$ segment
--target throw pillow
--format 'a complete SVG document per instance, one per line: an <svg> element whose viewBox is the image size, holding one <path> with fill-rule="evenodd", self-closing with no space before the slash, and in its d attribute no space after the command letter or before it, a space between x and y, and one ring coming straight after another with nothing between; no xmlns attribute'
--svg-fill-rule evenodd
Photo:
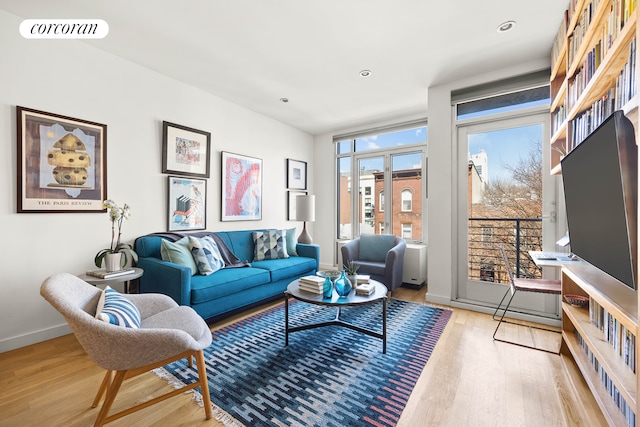
<svg viewBox="0 0 640 427"><path fill-rule="evenodd" d="M287 252L286 238L284 230L265 230L252 233L254 242L254 261L274 259L288 258L289 256Z"/></svg>
<svg viewBox="0 0 640 427"><path fill-rule="evenodd" d="M209 236L207 236L200 238L189 236L190 248L191 252L199 273L203 275L208 275L224 267L225 265L218 247L215 241Z"/></svg>
<svg viewBox="0 0 640 427"><path fill-rule="evenodd" d="M195 275L198 271L196 264L189 248L189 238L186 236L176 242L172 242L162 238L161 247L161 256L163 260L189 267L192 275Z"/></svg>
<svg viewBox="0 0 640 427"><path fill-rule="evenodd" d="M388 251L394 247L396 242L396 236L388 234L375 235L373 234L364 234L360 236L359 251L359 259L363 260L381 262L385 262Z"/></svg>
<svg viewBox="0 0 640 427"><path fill-rule="evenodd" d="M136 329L140 327L141 322L140 313L136 306L115 290L107 286L103 291L100 297L97 308L96 319L118 326L122 326Z"/></svg>
<svg viewBox="0 0 640 427"><path fill-rule="evenodd" d="M295 227L291 229L287 229L286 232L286 242L287 252L289 256L298 256L298 254L296 248L297 241L295 235L296 231Z"/></svg>

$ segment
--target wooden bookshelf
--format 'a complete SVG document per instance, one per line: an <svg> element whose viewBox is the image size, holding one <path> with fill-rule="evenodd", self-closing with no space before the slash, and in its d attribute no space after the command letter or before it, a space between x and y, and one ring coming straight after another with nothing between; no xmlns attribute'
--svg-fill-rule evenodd
<svg viewBox="0 0 640 427"><path fill-rule="evenodd" d="M552 49L550 86L551 98L551 138L550 143L551 174L561 174L561 160L613 111L622 110L635 126L636 142L640 140L638 118L637 66L638 11L635 0L570 0L568 9L562 18ZM610 392L614 386L617 394L636 416L640 416L640 404L638 400L639 377L634 370L639 354L635 340L639 333L638 320L639 293L587 263L582 263L562 268L562 352L573 359L609 424L613 426L632 425ZM622 330L633 335L633 361L629 360L629 345L621 350L620 341L610 342L612 330ZM589 296L591 308L571 306L563 296L571 294ZM607 327L592 317L596 313L606 313Z"/></svg>
<svg viewBox="0 0 640 427"><path fill-rule="evenodd" d="M636 336L638 328L638 301L637 292L598 269L586 263L562 268L562 308L563 312L562 329L562 353L571 355L610 425L615 426L629 425L625 416L612 397L602 378L594 359L602 371L606 372L612 385L616 388L620 396L634 413L638 414L637 378L632 367L625 362L624 353L607 340L604 332L592 322L590 311L599 306L618 321L618 332L621 325ZM564 295L581 295L590 297L590 307L578 307L570 305L565 299Z"/></svg>
<svg viewBox="0 0 640 427"><path fill-rule="evenodd" d="M637 124L637 102L634 96L629 96L628 86L636 87L636 64L637 53L635 47L638 29L636 24L638 11L635 7L635 0L626 1L626 5L633 9L631 13L620 7L618 13L612 9L625 4L622 0L571 0L570 9L562 20L552 51L551 88L551 174L561 174L561 160L573 147L581 142L588 133L578 124L585 114L591 115L594 129L614 110L621 109ZM623 72L629 81L626 87L617 81ZM618 100L619 106L614 103L609 107L605 107L612 98ZM573 126L578 126L582 130L576 134Z"/></svg>

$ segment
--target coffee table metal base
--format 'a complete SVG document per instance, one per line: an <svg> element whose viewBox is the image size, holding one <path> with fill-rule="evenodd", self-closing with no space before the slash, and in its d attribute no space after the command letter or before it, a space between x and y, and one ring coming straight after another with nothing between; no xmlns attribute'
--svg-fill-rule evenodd
<svg viewBox="0 0 640 427"><path fill-rule="evenodd" d="M330 321L314 323L292 327L289 326L289 300L291 296L290 292L285 292L285 345L288 346L289 340L289 333L328 326L338 326L345 327L370 336L381 339L383 344L383 354L386 354L386 349L387 327L386 323L387 319L387 298L382 298L382 316L383 324L382 333L367 329L344 321L340 319L341 310L342 306L335 306L337 311L335 319ZM314 304L312 302L306 301L306 302Z"/></svg>

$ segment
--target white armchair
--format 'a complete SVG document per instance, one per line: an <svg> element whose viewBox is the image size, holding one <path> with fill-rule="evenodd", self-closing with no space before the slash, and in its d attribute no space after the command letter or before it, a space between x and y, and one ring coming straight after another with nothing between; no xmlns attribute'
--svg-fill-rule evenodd
<svg viewBox="0 0 640 427"><path fill-rule="evenodd" d="M179 306L169 297L159 294L122 295L137 307L141 316L141 327L137 329L114 325L95 318L96 310L102 291L71 274L63 273L46 278L41 287L41 295L64 316L76 337L89 356L101 367L107 370L106 374L92 405L94 409L107 393L94 425L99 426L199 386L202 391L206 419L210 419L212 415L203 351L213 340L207 323L191 307ZM195 356L199 378L198 382L173 391L112 415L108 414L123 381L148 371L186 357L191 361L191 356Z"/></svg>

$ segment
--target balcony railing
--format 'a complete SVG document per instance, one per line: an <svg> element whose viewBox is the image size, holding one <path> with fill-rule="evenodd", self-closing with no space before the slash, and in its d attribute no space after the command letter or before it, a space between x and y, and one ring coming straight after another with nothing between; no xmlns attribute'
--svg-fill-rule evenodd
<svg viewBox="0 0 640 427"><path fill-rule="evenodd" d="M540 218L469 218L468 227L468 257L469 261L468 272L469 280L478 280L499 283L509 283L509 281L500 252L497 248L497 244L502 244L509 259L512 270L517 277L541 278L541 269L535 265L528 253L529 250L541 250L542 244L542 223Z"/></svg>

